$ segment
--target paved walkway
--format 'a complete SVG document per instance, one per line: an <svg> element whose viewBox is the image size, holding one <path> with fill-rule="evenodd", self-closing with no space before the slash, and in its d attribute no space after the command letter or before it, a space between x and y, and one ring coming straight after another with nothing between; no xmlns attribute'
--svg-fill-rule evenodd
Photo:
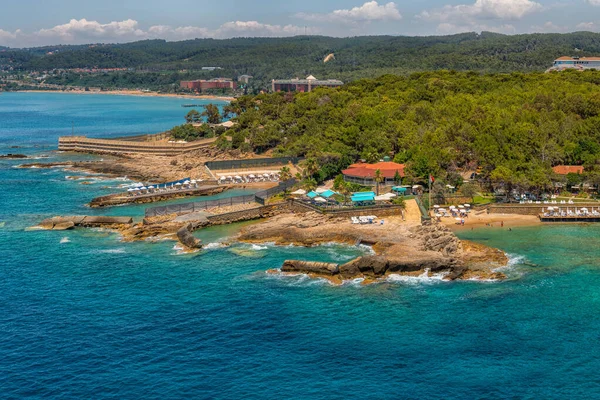
<svg viewBox="0 0 600 400"><path fill-rule="evenodd" d="M418 205L415 199L410 199L405 201L405 216L406 222L420 224L421 222L421 213L419 209Z"/></svg>

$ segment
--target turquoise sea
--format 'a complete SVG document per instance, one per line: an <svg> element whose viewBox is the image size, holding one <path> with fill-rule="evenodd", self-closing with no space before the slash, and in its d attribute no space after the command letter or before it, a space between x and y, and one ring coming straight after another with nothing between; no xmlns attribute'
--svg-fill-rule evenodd
<svg viewBox="0 0 600 400"><path fill-rule="evenodd" d="M89 210L83 205L92 197L113 191L127 180L101 181L88 186L66 178L68 171L13 168L24 161L0 160L0 398L81 398L308 399L577 399L600 398L600 339L600 225L578 225L504 229L488 227L460 233L465 238L501 248L510 255L509 280L502 282L447 282L423 278L394 279L365 287L354 281L338 287L319 280L265 274L265 270L277 267L287 258L343 262L367 250L334 245L306 248L227 244L227 238L238 226L213 228L197 233L211 248L193 255L180 255L172 242L122 244L116 234L101 230L79 230L63 232L25 230L47 216L71 213L103 213L142 216L142 207L119 207L105 211ZM158 132L180 122L187 111L178 99L56 94L4 94L0 94L0 151L48 156L53 161L67 157L53 152L58 135L69 133L73 121L77 133L101 136Z"/></svg>

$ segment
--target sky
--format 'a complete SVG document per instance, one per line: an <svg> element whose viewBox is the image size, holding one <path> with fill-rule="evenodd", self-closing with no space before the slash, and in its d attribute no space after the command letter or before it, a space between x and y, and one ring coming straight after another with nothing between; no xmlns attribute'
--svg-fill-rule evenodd
<svg viewBox="0 0 600 400"><path fill-rule="evenodd" d="M398 0L394 2L354 0L221 0L217 1L191 0L0 0L0 46L25 47L62 44L119 43L147 39L164 39L172 41L198 38L277 37L311 34L342 37L366 35L441 35L465 32L491 31L509 34L540 32L600 31L600 0Z"/></svg>

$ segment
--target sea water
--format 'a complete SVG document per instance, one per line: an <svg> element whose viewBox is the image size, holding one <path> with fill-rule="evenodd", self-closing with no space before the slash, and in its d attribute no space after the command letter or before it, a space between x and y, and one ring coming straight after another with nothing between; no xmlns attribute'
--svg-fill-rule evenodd
<svg viewBox="0 0 600 400"><path fill-rule="evenodd" d="M144 209L135 205L95 211L84 206L92 197L112 191L125 180L84 185L64 177L71 174L56 168L50 170L13 168L23 160L0 160L0 398L59 398L334 399L433 398L444 399L501 398L599 398L600 274L599 225L571 225L505 229L488 227L459 233L464 238L500 248L510 255L512 262L504 271L510 279L502 282L447 282L432 278L394 279L366 286L356 280L337 286L301 275L289 277L264 272L280 266L285 259L343 262L364 253L366 249L334 245L309 248L236 244L227 239L241 226L211 228L197 233L209 247L195 254L180 254L171 241L122 243L116 233L97 228L58 232L25 229L52 215L100 213L141 216ZM102 136L112 132L146 133L161 130L180 122L186 111L173 99L37 94L0 94L0 147L23 146L31 154L48 154L54 162L68 156L54 153L56 137L69 131L66 107L85 111L77 122ZM104 122L101 130L88 119ZM25 119L20 110L30 110Z"/></svg>

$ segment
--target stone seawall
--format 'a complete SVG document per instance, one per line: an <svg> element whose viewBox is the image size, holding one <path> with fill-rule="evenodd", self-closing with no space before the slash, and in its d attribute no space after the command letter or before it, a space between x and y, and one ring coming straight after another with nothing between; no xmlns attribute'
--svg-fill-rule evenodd
<svg viewBox="0 0 600 400"><path fill-rule="evenodd" d="M395 206L379 207L375 206L367 208L345 209L323 210L319 208L302 202L290 200L288 204L291 211L302 212L306 212L313 211L318 213L340 217L364 216L375 215L378 217L382 216L401 215L403 211L402 206Z"/></svg>
<svg viewBox="0 0 600 400"><path fill-rule="evenodd" d="M242 210L234 212L209 216L207 218L209 225L222 225L239 222L271 217L280 213L291 211L287 204L288 203L277 203L277 204L262 206L250 209Z"/></svg>
<svg viewBox="0 0 600 400"><path fill-rule="evenodd" d="M58 150L63 151L73 151L78 152L101 153L117 154L138 153L171 156L199 149L210 146L216 141L216 138L203 139L187 143L170 143L163 141L130 141L124 140L94 139L83 136L66 136L59 138Z"/></svg>
<svg viewBox="0 0 600 400"><path fill-rule="evenodd" d="M89 205L93 208L97 208L127 204L143 204L169 200L190 196L211 196L222 192L228 189L228 186L217 186L215 185L186 190L171 191L167 192L161 192L138 196L131 196L126 193L120 193L96 198L91 201Z"/></svg>
<svg viewBox="0 0 600 400"><path fill-rule="evenodd" d="M510 214L531 215L539 215L549 207L558 207L562 209L570 208L570 209L586 207L590 209L593 207L596 208L600 208L600 203L578 203L574 204L491 204L486 207L488 213Z"/></svg>

